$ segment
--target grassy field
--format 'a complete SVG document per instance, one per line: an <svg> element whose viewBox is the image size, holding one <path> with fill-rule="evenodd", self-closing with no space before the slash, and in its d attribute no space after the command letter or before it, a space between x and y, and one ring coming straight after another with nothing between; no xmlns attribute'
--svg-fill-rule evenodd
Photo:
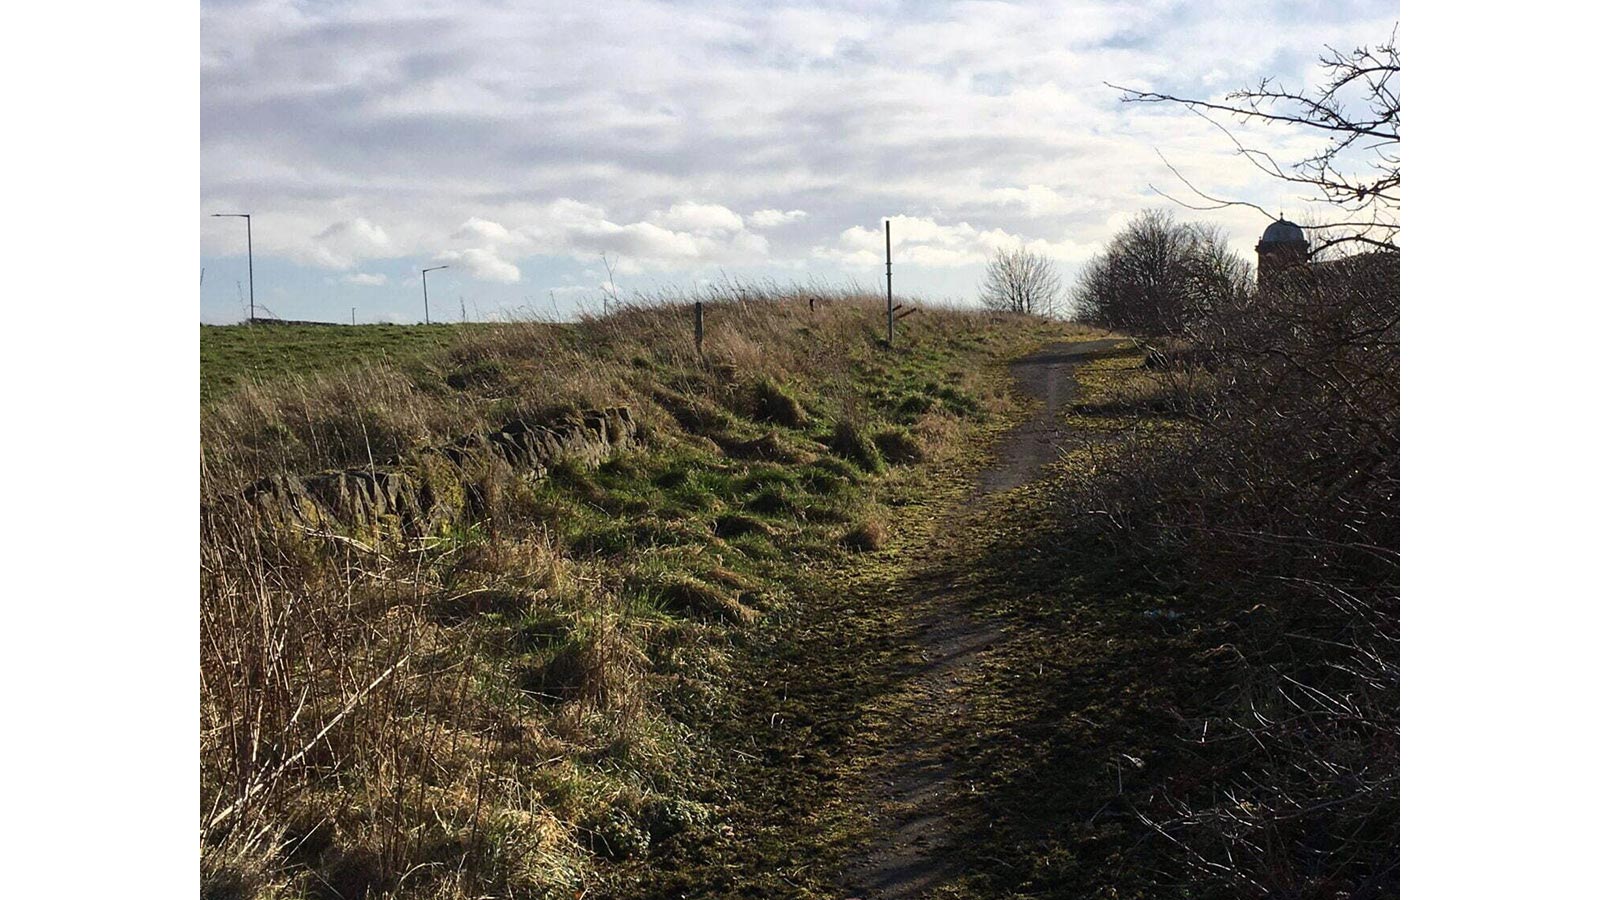
<svg viewBox="0 0 1600 900"><path fill-rule="evenodd" d="M826 294L814 310L800 291L707 296L707 347L697 354L681 307L642 306L564 326L517 324L478 329L451 341L427 331L363 352L310 338L291 351L325 366L313 374L237 387L202 409L203 495L209 504L202 531L202 868L206 896L645 896L671 861L737 826L749 797L726 726L743 711L739 693L774 637L808 622L806 571L852 570L896 551L919 509L1014 411L1004 363L1025 351L1082 330L1026 317L924 308L888 351L880 345L878 298ZM260 477L366 464L468 435L612 404L631 408L645 443L596 467L563 465L538 480L487 467L429 483L472 495L472 514L398 541L351 532L270 532L226 500Z"/></svg>
<svg viewBox="0 0 1600 900"><path fill-rule="evenodd" d="M1371 502L1377 538L1341 555L1281 551L1283 502L1304 498L1293 437L1322 433L1252 413L1237 430L1219 430L1259 367L1150 369L1138 353L1093 360L1076 371L1077 393L1059 421L1081 444L1039 480L982 506L968 492L994 438L1027 416L1006 364L1043 344L1094 337L1093 329L1025 317L925 307L885 349L877 297L736 289L706 296L707 344L697 352L681 305L642 305L574 323L421 329L387 343L239 328L228 340L263 344L202 360L207 379L242 372L239 360L294 347L202 406L201 691L202 896L220 898L319 897L837 897L841 874L872 838L884 748L937 739L960 787L945 897L1046 896L1152 897L1297 896L1394 896L1397 670L1389 661L1393 565L1372 555L1392 512ZM341 526L278 528L230 500L269 476L395 468L459 502L453 517L403 535ZM480 458L441 474L410 452L611 405L629 408L642 440L606 459L526 473ZM933 724L903 684L928 658L918 635L955 606L1004 634L952 696L966 696L963 715ZM1275 540L1242 540L1205 523L1238 520ZM1367 462L1373 449L1350 438L1336 452ZM1239 480L1280 500L1240 503Z"/></svg>
<svg viewBox="0 0 1600 900"><path fill-rule="evenodd" d="M203 403L231 394L244 385L279 379L286 375L311 375L336 372L353 365L387 362L401 364L451 346L467 334L495 327L491 324L388 325L382 324L352 326L332 325L200 326L201 396Z"/></svg>

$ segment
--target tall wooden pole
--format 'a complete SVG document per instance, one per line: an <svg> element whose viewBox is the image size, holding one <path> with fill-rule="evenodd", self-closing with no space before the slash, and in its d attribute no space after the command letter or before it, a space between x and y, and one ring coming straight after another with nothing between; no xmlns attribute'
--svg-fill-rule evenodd
<svg viewBox="0 0 1600 900"><path fill-rule="evenodd" d="M890 220L885 220L886 302L887 330L887 345L892 348L894 340L894 308L892 296L892 269L890 239Z"/></svg>

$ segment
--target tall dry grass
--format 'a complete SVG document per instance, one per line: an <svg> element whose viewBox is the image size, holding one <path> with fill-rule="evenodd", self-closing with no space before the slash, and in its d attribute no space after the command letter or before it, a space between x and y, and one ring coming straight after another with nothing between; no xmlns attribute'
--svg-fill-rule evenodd
<svg viewBox="0 0 1600 900"><path fill-rule="evenodd" d="M405 371L380 363L343 371L249 386L207 408L201 420L204 486L226 492L267 474L381 463L408 448L444 442L460 435L493 429L518 418L542 419L562 411L622 404L650 413L657 372L673 372L673 386L695 390L708 399L723 400L753 373L765 372L779 378L841 371L881 327L881 300L851 289L795 288L766 283L733 283L633 298L604 316L586 315L570 325L524 320L468 333L444 356ZM694 302L706 304L704 364L695 350L690 311ZM964 315L930 316L922 330L945 331Z"/></svg>
<svg viewBox="0 0 1600 900"><path fill-rule="evenodd" d="M628 593L628 576L601 561L571 557L545 530L524 482L504 478L468 516L433 534L379 544L353 535L263 528L244 506L220 502L262 476L383 462L408 450L582 408L629 405L656 445L700 441L661 400L677 398L715 421L759 416L783 384L836 385L873 360L882 307L877 297L759 285L725 285L688 294L636 299L611 313L568 324L522 321L471 333L445 355L404 368L377 363L339 373L252 386L206 407L202 422L201 667L202 892L211 898L292 895L356 897L572 896L595 886L594 859L630 855L704 813L659 785L681 764L650 679L644 647L678 658L711 659L717 654L714 626L664 617ZM903 338L907 345L968 340L1001 318L930 307ZM641 570L697 602L748 615L709 581ZM704 302L707 333L703 356L696 351L688 305ZM840 408L859 402L840 387Z"/></svg>

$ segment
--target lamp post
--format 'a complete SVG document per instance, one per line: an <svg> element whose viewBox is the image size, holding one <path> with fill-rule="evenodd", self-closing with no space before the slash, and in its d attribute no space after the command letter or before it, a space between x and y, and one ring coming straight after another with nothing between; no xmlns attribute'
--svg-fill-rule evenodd
<svg viewBox="0 0 1600 900"><path fill-rule="evenodd" d="M251 225L251 214L244 214L212 214L212 217L239 217L245 219L247 227L247 262L249 275L250 295L250 319L253 323L254 317L253 274L253 239Z"/></svg>
<svg viewBox="0 0 1600 900"><path fill-rule="evenodd" d="M424 297L425 317L425 324L430 324L429 317L426 276L428 272L435 271L448 268L448 265L435 266L437 267L425 268L422 271L422 280Z"/></svg>

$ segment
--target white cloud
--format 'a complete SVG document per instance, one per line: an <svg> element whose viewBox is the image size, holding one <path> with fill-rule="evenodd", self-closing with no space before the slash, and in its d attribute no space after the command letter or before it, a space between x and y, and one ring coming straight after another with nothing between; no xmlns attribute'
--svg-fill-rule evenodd
<svg viewBox="0 0 1600 900"><path fill-rule="evenodd" d="M707 264L747 264L763 261L769 252L768 239L745 229L743 218L725 206L687 201L651 214L645 221L615 222L601 206L564 197L546 205L517 211L524 222L517 231L522 244L543 255L569 255L585 261L608 257L619 272L627 274Z"/></svg>
<svg viewBox="0 0 1600 900"><path fill-rule="evenodd" d="M752 226L758 228L772 228L798 221L806 217L807 213L803 210L796 209L785 211L774 209L760 209L750 215L749 221Z"/></svg>
<svg viewBox="0 0 1600 900"><path fill-rule="evenodd" d="M671 230L649 222L618 224L605 219L572 231L565 235L575 250L592 253L608 251L636 259L661 262L686 261L697 258L701 245L694 235Z"/></svg>
<svg viewBox="0 0 1600 900"><path fill-rule="evenodd" d="M373 259L430 260L450 253L468 274L498 284L545 281L551 271L608 255L619 275L647 272L690 279L724 266L790 274L782 267L881 264L881 235L855 237L850 226L902 211L907 270L957 271L1006 240L1038 245L1063 262L1081 258L1115 233L1115 216L1166 203L1148 189L1185 190L1155 154L1158 147L1195 185L1295 215L1299 193L1256 172L1213 127L1177 108L1121 103L1106 82L1212 97L1271 75L1299 87L1326 44L1342 48L1386 39L1399 12L1397 0L1356 0L1336 5L1131 4L1117 0L1069 0L1048 4L979 2L816 6L622 0L562 12L488 0L419 5L409 0L369 0L361 4L201 0L201 199L204 212L244 209L254 212L256 256L351 272ZM1317 141L1284 129L1240 129L1241 136L1292 163ZM200 250L209 257L244 255L238 221L206 220ZM1232 209L1197 215L1232 228L1236 247L1250 247L1262 224L1253 213ZM208 278L203 292L215 309L238 306L231 278Z"/></svg>
<svg viewBox="0 0 1600 900"><path fill-rule="evenodd" d="M1077 213L1092 206L1092 201L1084 197L1066 194L1044 185L1030 184L1024 188L1004 187L993 190L991 194L993 201L1004 206L1020 208L1027 216L1037 218Z"/></svg>
<svg viewBox="0 0 1600 900"><path fill-rule="evenodd" d="M673 205L670 209L651 215L650 221L665 228L697 234L720 234L744 230L743 218L724 206L694 202L681 202Z"/></svg>
<svg viewBox="0 0 1600 900"><path fill-rule="evenodd" d="M348 284L360 286L385 286L388 280L386 275L382 273L353 273L343 277L342 281Z"/></svg>
<svg viewBox="0 0 1600 900"><path fill-rule="evenodd" d="M1064 262L1081 263L1094 253L1095 245L1066 238L1056 241L1039 238L1029 239L999 228L979 229L965 221L947 225L926 217L891 216L890 232L895 262L934 268L949 268L982 264L997 250L1021 247ZM854 226L840 233L833 246L820 246L813 249L814 257L853 266L879 266L883 264L883 231Z"/></svg>
<svg viewBox="0 0 1600 900"><path fill-rule="evenodd" d="M521 281L521 270L514 260L528 242L527 236L497 221L474 215L462 222L450 235L449 242L459 245L437 254L435 258L446 263L462 267L468 275L481 281L504 284L513 284Z"/></svg>
<svg viewBox="0 0 1600 900"><path fill-rule="evenodd" d="M464 268L472 277L485 281L510 284L521 281L521 273L518 266L500 258L492 248L470 248L462 250L452 250L441 253L437 258L441 261Z"/></svg>
<svg viewBox="0 0 1600 900"><path fill-rule="evenodd" d="M390 240L384 229L363 217L356 218L335 222L314 235L309 246L300 255L302 260L316 266L335 269L349 269L363 260L390 255Z"/></svg>
<svg viewBox="0 0 1600 900"><path fill-rule="evenodd" d="M518 237L500 223L484 219L475 216L460 225L452 236L453 239L502 244L517 242Z"/></svg>

